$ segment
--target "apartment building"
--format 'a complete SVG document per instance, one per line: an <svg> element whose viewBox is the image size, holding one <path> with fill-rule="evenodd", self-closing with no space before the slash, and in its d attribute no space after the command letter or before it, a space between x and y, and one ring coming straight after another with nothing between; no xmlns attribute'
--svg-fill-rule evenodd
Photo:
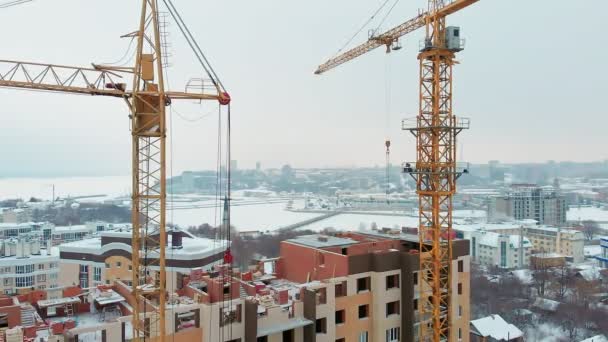
<svg viewBox="0 0 608 342"><path fill-rule="evenodd" d="M78 285L83 288L92 287L121 281L130 286L132 277L131 252L131 228L106 231L100 231L97 237L62 244L58 247L61 267L61 285L66 286ZM168 243L166 254L167 288L173 291L183 286L184 277L190 275L192 269L208 269L223 258L224 247L219 243L209 239L195 237L189 233L179 230L168 231ZM148 276L153 277L157 276L158 266L150 266ZM149 258L155 258L152 254Z"/></svg>
<svg viewBox="0 0 608 342"><path fill-rule="evenodd" d="M470 232L471 254L472 259L484 265L496 266L502 268L519 268L528 266L530 262L530 256L534 247L528 238L522 235L508 234L502 234L484 230Z"/></svg>
<svg viewBox="0 0 608 342"><path fill-rule="evenodd" d="M531 253L558 253L569 258L572 262L579 263L584 261L584 234L580 231L572 229L549 226L538 226L534 220L523 220L522 221L501 223L473 224L455 225L453 229L465 238L472 239L471 232L478 231L486 231L506 235L517 235L522 234L532 245ZM473 254L473 244L471 244L471 254Z"/></svg>
<svg viewBox="0 0 608 342"><path fill-rule="evenodd" d="M44 290L48 292L50 296L54 296L58 290L59 278L59 256L56 250L42 248L38 234L34 233L20 235L18 238L11 238L0 240L0 293L6 295L11 295L26 294L35 290Z"/></svg>
<svg viewBox="0 0 608 342"><path fill-rule="evenodd" d="M547 225L562 226L566 224L566 215L567 209L565 196L556 189L552 187L541 187L531 184L519 184L512 185L505 195L490 197L488 204L488 220L491 222L497 222L507 220L522 220L531 219L536 221L540 225Z"/></svg>
<svg viewBox="0 0 608 342"><path fill-rule="evenodd" d="M303 236L281 242L279 258L261 260L244 272L216 263L207 268L188 268L178 285L169 289L166 317L168 337L181 341L224 342L351 342L377 342L418 341L419 325L427 323L418 312L419 286L423 283L419 272L418 237L397 231L341 233L335 236L315 235ZM58 306L78 298L74 315L75 324L56 326L65 320L60 310L54 310L56 316L49 318L52 332L70 341L83 340L114 341L132 339L130 324L134 302L129 285L122 278L112 278L117 268L110 263L109 270L102 270L102 283L108 280L110 284L91 289L88 301L100 312L106 312L106 305L116 306L116 316L95 314L83 297L64 290L64 297L37 305L40 317L48 317L47 307ZM469 245L467 240L455 240L453 247L453 258L451 266L451 342L469 341L470 301ZM123 245L125 236L114 232L102 232L98 242L86 242L92 239L67 244L61 251L62 263L67 259L75 272L83 265L104 266L108 259L127 255ZM184 265L184 270L191 265L185 254L167 261L171 272ZM184 249L190 254L194 253L191 237L182 236ZM170 247L176 246L177 237L170 236ZM205 249L210 256L215 256L215 249ZM26 329L34 334L42 329ZM81 289L66 285L66 289ZM97 293L109 293L106 298ZM154 335L158 327L151 326ZM153 309L155 303L146 302ZM94 252L95 245L101 251Z"/></svg>
<svg viewBox="0 0 608 342"><path fill-rule="evenodd" d="M600 238L601 255L595 257L600 262L600 266L604 268L608 268L608 237L604 236Z"/></svg>
<svg viewBox="0 0 608 342"><path fill-rule="evenodd" d="M27 208L7 208L2 211L0 217L0 222L17 224L30 222L32 219L32 213L31 209Z"/></svg>
<svg viewBox="0 0 608 342"><path fill-rule="evenodd" d="M91 221L81 225L59 226L54 226L51 231L53 245L57 245L68 242L79 241L105 231L118 230L125 230L130 229L131 225L130 223L115 224L102 221Z"/></svg>
<svg viewBox="0 0 608 342"><path fill-rule="evenodd" d="M572 229L564 229L553 227L536 227L534 228L525 228L524 233L530 240L535 247L536 251L542 253L558 253L569 258L576 263L584 262L584 243L585 239L584 234L580 231Z"/></svg>
<svg viewBox="0 0 608 342"><path fill-rule="evenodd" d="M53 225L49 223L41 223L28 222L24 223L0 223L0 240L9 238L13 238L17 237L22 234L26 234L36 232L44 239L45 236L50 237L53 227Z"/></svg>

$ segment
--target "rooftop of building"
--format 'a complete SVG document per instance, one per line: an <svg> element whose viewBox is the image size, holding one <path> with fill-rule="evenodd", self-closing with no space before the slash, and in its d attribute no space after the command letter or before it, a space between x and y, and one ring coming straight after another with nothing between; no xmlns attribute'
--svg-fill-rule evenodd
<svg viewBox="0 0 608 342"><path fill-rule="evenodd" d="M478 244L492 247L497 248L502 238L508 240L510 246L514 248L518 248L521 244L524 248L528 247L532 247L532 245L528 238L524 237L520 240L520 235L515 234L509 235L505 235L493 232L487 231L479 231L479 238L477 241Z"/></svg>
<svg viewBox="0 0 608 342"><path fill-rule="evenodd" d="M309 235L302 235L285 241L309 247L318 248L338 247L342 247L356 244L359 242L352 239L326 235L320 234L313 234Z"/></svg>
<svg viewBox="0 0 608 342"><path fill-rule="evenodd" d="M0 255L0 266L2 267L23 265L35 263L48 262L53 262L59 260L59 249L56 247L52 247L50 251L46 249L40 249L40 254L30 254L26 256L20 256L14 255L10 256Z"/></svg>
<svg viewBox="0 0 608 342"><path fill-rule="evenodd" d="M486 317L471 321L470 323L474 330L484 337L491 337L492 340L502 341L503 340L509 340L523 337L523 332L515 326L505 321L500 315L495 314Z"/></svg>
<svg viewBox="0 0 608 342"><path fill-rule="evenodd" d="M99 236L62 244L59 246L60 252L82 253L100 255L112 250L120 249L130 253L131 251L130 239L132 238L132 233L130 229L121 229L117 230L100 232ZM172 235L168 233L167 242L166 256L168 260L175 259L183 260L198 259L213 255L218 253L226 248L226 242L205 238L196 237L186 232L182 232L184 237L181 240L181 245L174 245ZM106 244L101 244L104 237L118 238L117 240Z"/></svg>

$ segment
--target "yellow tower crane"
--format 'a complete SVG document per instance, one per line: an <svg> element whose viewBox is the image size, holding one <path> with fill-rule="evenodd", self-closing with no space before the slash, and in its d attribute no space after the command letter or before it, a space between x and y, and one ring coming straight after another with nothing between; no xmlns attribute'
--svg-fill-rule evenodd
<svg viewBox="0 0 608 342"><path fill-rule="evenodd" d="M452 311L451 304L452 219L452 198L456 190L456 181L459 176L467 172L466 168L456 167L456 136L470 125L468 119L456 118L452 113L452 68L455 63L455 53L462 50L459 27L446 27L446 17L478 1L479 0L428 0L428 10L400 25L381 34L372 36L367 42L329 60L318 67L314 74L321 74L383 45L387 47L387 52L399 49L399 38L422 27L426 27L426 36L418 58L420 62L419 99L419 114L415 119L402 121L403 129L408 130L417 138L417 159L415 163L405 163L404 172L408 173L416 180L419 199L419 251L420 265L419 308L421 320L419 341L456 341L458 337L450 332Z"/></svg>
<svg viewBox="0 0 608 342"><path fill-rule="evenodd" d="M170 105L172 101L185 99L218 101L222 105L230 104L230 97L202 54L189 32L186 38L209 75L209 84L194 91L173 91L166 89L164 80L163 55L159 19L158 0L142 0L138 29L134 32L124 36L136 39L137 44L134 67L113 67L93 64L92 68L88 68L5 60L0 60L0 87L116 97L124 99L130 111L132 143L132 275L133 341L147 340L162 341L166 340L165 308L166 304L166 267L165 250L167 244L166 225L166 142L167 128L165 107ZM183 21L169 0L163 0L183 31ZM123 77L132 78L130 89Z"/></svg>

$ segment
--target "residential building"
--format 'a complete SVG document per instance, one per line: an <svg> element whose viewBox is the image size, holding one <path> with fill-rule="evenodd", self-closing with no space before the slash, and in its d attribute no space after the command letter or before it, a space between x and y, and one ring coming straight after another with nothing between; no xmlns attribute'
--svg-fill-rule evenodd
<svg viewBox="0 0 608 342"><path fill-rule="evenodd" d="M470 341L473 342L503 342L501 341L510 342L510 341L517 342L524 342L524 333L514 325L507 322L499 315L495 314L475 320L470 321Z"/></svg>
<svg viewBox="0 0 608 342"><path fill-rule="evenodd" d="M470 233L471 253L471 258L481 264L495 266L502 268L521 268L529 265L530 257L533 246L529 239L522 235L508 234L502 234L489 231L481 230Z"/></svg>
<svg viewBox="0 0 608 342"><path fill-rule="evenodd" d="M217 263L207 269L196 268L181 276L179 286L169 287L166 317L167 334L172 339L181 341L224 342L269 342L280 341L303 342L368 341L389 342L418 340L418 326L427 323L418 312L419 288L423 283L418 267L418 237L397 231L341 233L335 236L313 235L299 237L281 242L279 258L261 260L245 273ZM104 279L111 279L110 284L87 289L66 285L60 298L53 300L38 300L37 313L41 318L40 323L22 324L19 312L10 316L9 328L21 324L26 337L36 337L37 331L44 330L67 340L86 340L115 341L132 339L131 309L135 303L129 284L112 276L117 272L111 264ZM451 324L453 331L449 342L469 341L469 324L470 275L468 240L454 240L451 268ZM83 262L99 266L98 256L107 258L128 257L126 247L122 245L126 236L113 232L102 232L99 243L86 240L66 244L70 248L61 250L62 261L69 258L77 273ZM174 273L177 260L184 262L189 254L195 253L191 237L182 236L186 254L167 261ZM62 308L74 305L74 322L69 324ZM176 239L170 232L170 247L174 247ZM214 256L215 249L205 246L207 252ZM154 309L157 304L148 301L149 309ZM158 327L151 324L152 334L156 333ZM16 303L14 299L5 303L10 307ZM0 298L0 313L4 309ZM168 282L175 278L168 274ZM93 252L94 246L102 251Z"/></svg>
<svg viewBox="0 0 608 342"><path fill-rule="evenodd" d="M28 208L14 208L12 209L7 209L3 210L1 216L2 220L0 222L7 223L13 223L17 224L29 222L32 220L32 211Z"/></svg>
<svg viewBox="0 0 608 342"><path fill-rule="evenodd" d="M41 223L28 222L24 223L0 223L0 240L18 236L24 234L35 232L39 233L43 239L43 241L45 237L50 237L52 233L53 225L49 223Z"/></svg>
<svg viewBox="0 0 608 342"><path fill-rule="evenodd" d="M566 214L567 210L565 197L561 194L559 190L552 187L541 187L530 184L518 184L511 187L505 195L492 197L489 199L488 208L488 220L491 222L499 222L505 220L522 220L531 219L536 221L540 225L547 225L562 226L566 224Z"/></svg>
<svg viewBox="0 0 608 342"><path fill-rule="evenodd" d="M537 226L533 220L525 220L517 222L479 224L455 224L453 229L465 238L472 239L471 233L477 231L485 230L505 235L517 235L521 234L530 241L533 247L531 252L536 253L557 253L569 258L571 262L579 263L584 261L584 245L585 239L584 234L580 231L572 229L548 226Z"/></svg>
<svg viewBox="0 0 608 342"><path fill-rule="evenodd" d="M115 281L121 281L128 285L131 284L132 276L131 253L131 228L108 231L101 231L97 237L62 244L58 247L61 267L61 286L68 286L79 285L83 288L92 287L104 284L111 284ZM219 243L209 239L195 237L189 233L179 230L173 230L168 233L168 245L166 251L166 259L167 287L169 291L174 291L182 287L184 278L190 275L193 269L208 269L223 258L225 244ZM149 263L155 266L149 266L148 277L157 277L158 267L153 261Z"/></svg>
<svg viewBox="0 0 608 342"><path fill-rule="evenodd" d="M54 245L57 245L68 242L79 241L105 231L117 230L124 229L122 230L130 229L131 224L127 223L118 224L114 224L101 221L91 221L81 225L59 226L52 227L52 240Z"/></svg>
<svg viewBox="0 0 608 342"><path fill-rule="evenodd" d="M606 268L608 268L608 237L604 236L605 237L600 237L600 240L601 254L595 258L600 262L601 267Z"/></svg>
<svg viewBox="0 0 608 342"><path fill-rule="evenodd" d="M59 278L59 255L57 250L53 249L46 249L42 248L38 234L34 233L20 235L18 238L11 238L0 240L0 294L9 295L26 294L35 290L45 290L52 296L54 292L58 290Z"/></svg>

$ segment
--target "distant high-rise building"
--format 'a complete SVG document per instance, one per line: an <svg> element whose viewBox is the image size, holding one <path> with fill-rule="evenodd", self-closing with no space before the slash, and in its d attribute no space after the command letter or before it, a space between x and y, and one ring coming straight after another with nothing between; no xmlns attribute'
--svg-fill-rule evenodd
<svg viewBox="0 0 608 342"><path fill-rule="evenodd" d="M563 226L566 222L566 201L564 196L556 189L552 187L540 187L536 185L528 184L518 184L512 186L506 195L494 197L490 199L488 207L488 217L490 221L498 221L506 219L511 219L520 220L531 219L536 220L539 225L550 225Z"/></svg>
<svg viewBox="0 0 608 342"><path fill-rule="evenodd" d="M260 172L261 170L261 162L257 161L259 162L256 162L256 171Z"/></svg>
<svg viewBox="0 0 608 342"><path fill-rule="evenodd" d="M238 167L237 162L237 160L231 160L230 163L230 168L232 171L236 171Z"/></svg>

